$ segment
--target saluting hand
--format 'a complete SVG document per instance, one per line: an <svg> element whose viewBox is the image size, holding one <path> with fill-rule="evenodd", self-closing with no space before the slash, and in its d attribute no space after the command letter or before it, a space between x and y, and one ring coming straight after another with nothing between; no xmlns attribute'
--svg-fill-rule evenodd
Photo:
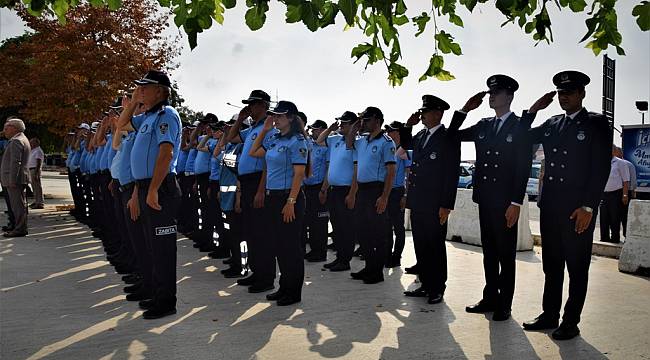
<svg viewBox="0 0 650 360"><path fill-rule="evenodd" d="M451 211L450 209L442 208L441 209L440 207L439 212L440 225L444 225L447 221L450 213Z"/></svg>
<svg viewBox="0 0 650 360"><path fill-rule="evenodd" d="M328 127L327 131L328 129L331 132L337 130L339 127L339 121L335 121Z"/></svg>
<svg viewBox="0 0 650 360"><path fill-rule="evenodd" d="M540 98L529 108L528 112L531 113L536 113L540 110L544 109L547 107L551 104L556 93L556 91L552 91L547 93Z"/></svg>
<svg viewBox="0 0 650 360"><path fill-rule="evenodd" d="M488 93L485 91L483 91L476 94L469 99L468 100L462 109L463 112L467 113L479 107L482 103L484 96Z"/></svg>
<svg viewBox="0 0 650 360"><path fill-rule="evenodd" d="M289 223L295 220L295 214L294 205L289 203L286 203L283 208L282 210L283 220L285 223Z"/></svg>
<svg viewBox="0 0 650 360"><path fill-rule="evenodd" d="M579 234L583 233L586 230L590 223L593 215L593 213L587 211L580 207L573 211L570 217L571 220L575 220L575 231Z"/></svg>
<svg viewBox="0 0 650 360"><path fill-rule="evenodd" d="M354 134L358 133L361 127L361 122L362 121L358 120L352 125L351 130L351 132Z"/></svg>
<svg viewBox="0 0 650 360"><path fill-rule="evenodd" d="M150 207L159 211L163 208L159 205L158 200L158 192L149 190L147 194L146 200L146 204Z"/></svg>
<svg viewBox="0 0 650 360"><path fill-rule="evenodd" d="M420 111L418 111L410 115L409 119L406 122L406 126L412 127L413 126L420 122Z"/></svg>
<svg viewBox="0 0 650 360"><path fill-rule="evenodd" d="M505 215L507 228L512 228L517 221L519 217L520 211L520 207L516 205L511 204L506 211Z"/></svg>
<svg viewBox="0 0 650 360"><path fill-rule="evenodd" d="M249 117L251 113L250 108L248 105L246 106L240 110L238 117L238 121L242 121L248 117Z"/></svg>
<svg viewBox="0 0 650 360"><path fill-rule="evenodd" d="M270 130L273 128L273 122L274 124L273 116L267 116L267 117L264 122L263 127L264 130L268 132Z"/></svg>

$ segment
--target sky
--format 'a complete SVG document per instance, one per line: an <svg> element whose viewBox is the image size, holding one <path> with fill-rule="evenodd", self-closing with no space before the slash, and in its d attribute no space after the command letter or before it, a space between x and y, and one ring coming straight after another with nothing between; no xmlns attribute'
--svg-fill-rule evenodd
<svg viewBox="0 0 650 360"><path fill-rule="evenodd" d="M451 33L462 46L463 56L445 56L446 68L456 76L456 80L444 82L433 79L418 83L419 76L425 71L434 48L432 27L416 39L415 27L409 24L402 27L400 37L403 58L401 62L411 73L402 86L392 88L388 83L386 68L380 63L364 69L364 59L354 64L350 54L353 47L368 40L358 29L344 30L344 18L338 15L336 24L312 33L301 23L285 24L284 5L272 1L265 26L259 31L250 31L244 23L245 3L239 0L237 7L226 12L224 25L216 25L198 36L198 47L191 52L185 37L181 37L182 54L177 60L179 67L170 75L178 82L181 94L190 108L199 111L216 113L222 119L230 118L238 110L225 103L239 104L254 89L264 89L275 99L292 101L308 116L309 122L320 119L330 123L346 110L359 112L368 106L378 106L383 112L387 123L396 120L405 122L411 113L420 107L422 94L433 94L447 101L453 110L461 108L471 95L486 89L485 81L492 74L506 74L516 79L520 85L511 108L519 115L545 93L554 89L551 78L559 71L572 69L582 71L591 77L584 105L589 111L602 112L602 55L597 57L579 41L586 31L584 21L588 15L559 10L554 6L550 6L554 43L536 45L532 38L515 25L499 26L506 19L490 4L479 4L471 14L463 7L458 13L464 20L464 29L448 24L444 19L438 22L440 29ZM641 32L630 13L637 0L620 0L617 5L619 29L627 56L618 56L613 48L605 52L616 61L615 124L639 124L641 118L634 101L650 99L650 32ZM0 40L21 34L26 28L10 10L0 9ZM465 125L470 125L494 114L485 101L483 105L468 116ZM562 111L556 101L539 114L533 126ZM426 2L410 0L407 15L411 17L425 11ZM463 160L475 159L473 144L462 144ZM448 124L453 114L451 110L443 117L443 123ZM616 132L615 142L620 144L620 138Z"/></svg>

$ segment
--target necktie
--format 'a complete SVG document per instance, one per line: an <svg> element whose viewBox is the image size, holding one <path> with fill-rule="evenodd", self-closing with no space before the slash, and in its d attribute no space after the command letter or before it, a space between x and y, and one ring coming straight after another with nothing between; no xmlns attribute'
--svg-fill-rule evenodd
<svg viewBox="0 0 650 360"><path fill-rule="evenodd" d="M423 137L423 141L421 143L421 148L423 149L426 145L430 136L430 129L427 129L427 131L424 135Z"/></svg>
<svg viewBox="0 0 650 360"><path fill-rule="evenodd" d="M567 125L568 120L568 116L566 115L565 114L560 123L559 132L561 133Z"/></svg>
<svg viewBox="0 0 650 360"><path fill-rule="evenodd" d="M493 131L492 130L494 137L498 133L499 127L501 120L501 119L497 117L494 122Z"/></svg>

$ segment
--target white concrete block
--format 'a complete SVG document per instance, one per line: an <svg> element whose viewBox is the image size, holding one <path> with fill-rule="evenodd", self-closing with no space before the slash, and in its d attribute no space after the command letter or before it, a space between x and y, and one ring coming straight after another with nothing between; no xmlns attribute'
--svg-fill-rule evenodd
<svg viewBox="0 0 650 360"><path fill-rule="evenodd" d="M647 273L650 269L650 201L646 200L632 200L630 204L628 213L627 234L619 260L619 270L623 272L636 273Z"/></svg>
<svg viewBox="0 0 650 360"><path fill-rule="evenodd" d="M480 229L478 209L478 205L472 201L472 189L458 189L454 212L453 210L450 216L448 227L448 238L455 236L460 236L462 242L481 246L480 233ZM518 228L517 251L532 250L533 246L533 240L530 228L529 217L529 202L525 201L521 208L518 224Z"/></svg>

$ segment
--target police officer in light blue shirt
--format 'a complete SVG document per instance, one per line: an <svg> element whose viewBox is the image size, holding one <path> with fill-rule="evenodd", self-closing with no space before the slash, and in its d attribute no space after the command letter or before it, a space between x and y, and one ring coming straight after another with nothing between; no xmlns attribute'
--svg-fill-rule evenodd
<svg viewBox="0 0 650 360"><path fill-rule="evenodd" d="M405 243L405 229L404 222L406 199L406 194L405 181L410 170L412 151L401 148L401 137L400 132L404 127L404 123L395 121L384 127L386 132L393 140L397 148L395 159L396 165L395 179L391 191L387 207L387 211L390 223L388 235L388 242L385 267L390 268L401 266L401 257ZM393 232L395 237L393 242Z"/></svg>
<svg viewBox="0 0 650 360"><path fill-rule="evenodd" d="M247 99L241 100L245 105L229 132L225 143L243 143L242 152L238 159L238 173L241 191L241 204L243 216L249 224L262 224L264 220L264 203L266 176L264 176L265 161L264 157L250 157L250 150L252 145L261 133L270 103L270 96L262 90L253 90ZM261 226L244 226L242 235L247 244L248 252L248 262L253 273L248 277L237 281L238 285L249 286L249 292L256 293L267 291L273 289L276 270L275 261L272 248ZM251 118L253 122L249 128L241 130L241 126L247 118ZM273 135L274 129L266 132L264 141Z"/></svg>
<svg viewBox="0 0 650 360"><path fill-rule="evenodd" d="M396 150L394 142L381 128L384 120L382 111L375 107L368 107L360 116L361 120L356 123L352 130L346 136L346 146L357 150L357 180L359 184L359 191L357 199L357 217L359 233L359 242L363 251L366 264L365 268L358 272L352 274L353 278L362 280L367 284L374 284L384 280L383 271L386 256L387 232L389 221L386 209L395 175L395 154ZM356 138L356 134L360 129L367 134Z"/></svg>
<svg viewBox="0 0 650 360"><path fill-rule="evenodd" d="M200 120L200 124L194 131L191 138L192 144L196 143L195 147L197 152L194 162L194 167L197 198L198 197L199 231L191 236L195 243L194 247L198 248L203 252L210 252L215 250L213 235L214 226L212 226L212 219L209 219L209 212L213 214L215 209L214 204L212 205L212 209L208 210L209 203L208 196L210 165L212 156L209 150L209 144L217 142L213 137L213 132L210 126L211 124L215 125L219 122L217 116L209 112L204 118Z"/></svg>
<svg viewBox="0 0 650 360"><path fill-rule="evenodd" d="M305 199L301 187L306 171L308 160L308 144L303 134L304 128L294 103L287 101L279 101L276 107L269 112L269 117L264 121L263 128L249 150L252 157L264 157L266 161L266 190L265 207L267 211L264 226L264 230L277 258L281 275L277 292L267 295L267 300L276 301L278 306L287 306L301 301L301 294L304 277L304 266L301 233L305 207ZM273 124L277 130L265 144L264 140L266 134L271 131Z"/></svg>
<svg viewBox="0 0 650 360"><path fill-rule="evenodd" d="M311 131L311 136L307 140L310 157L310 174L304 180L304 189L306 201L305 217L303 223L303 244L310 244L310 251L305 255L305 259L310 262L326 261L327 251L328 225L329 216L326 201L320 201L327 198L320 196L327 171L327 153L328 149L326 144L319 144L315 141L321 133L327 128L327 124L321 120L317 120L307 128Z"/></svg>
<svg viewBox="0 0 650 360"><path fill-rule="evenodd" d="M336 251L336 259L323 267L333 271L345 271L350 270L350 261L353 255L355 243L355 233L354 212L357 188L356 173L356 150L347 148L345 141L345 135L351 130L352 124L357 121L357 115L350 111L346 111L329 127L321 133L316 141L320 144L326 145L328 150L327 155L328 171L319 197L326 198L329 205L329 212L334 234L334 244Z"/></svg>
<svg viewBox="0 0 650 360"><path fill-rule="evenodd" d="M196 146L198 143L196 139L199 129L197 129L201 123L197 119L190 128L191 130L187 143L183 143L182 147L187 153L187 159L185 163L185 176L184 181L181 185L181 189L183 194L183 198L181 204L181 208L186 215L182 222L182 233L192 239L195 237L199 228L199 218L198 214L199 206L199 201L196 189L195 160L198 153Z"/></svg>
<svg viewBox="0 0 650 360"><path fill-rule="evenodd" d="M146 319L154 319L176 313L176 211L180 201L180 191L175 175L177 158L180 150L181 136L181 124L178 112L168 104L171 88L169 77L162 71L151 70L141 79L136 81L137 87L130 101L126 101L125 107L120 116L118 129L129 131L137 131L131 154L131 170L135 181L141 219L143 221L144 237L151 252L153 274L152 278L153 288L151 301L140 303L141 307L149 309L142 316ZM143 103L146 110L143 114L133 116L139 103ZM144 296L139 300L147 300Z"/></svg>

